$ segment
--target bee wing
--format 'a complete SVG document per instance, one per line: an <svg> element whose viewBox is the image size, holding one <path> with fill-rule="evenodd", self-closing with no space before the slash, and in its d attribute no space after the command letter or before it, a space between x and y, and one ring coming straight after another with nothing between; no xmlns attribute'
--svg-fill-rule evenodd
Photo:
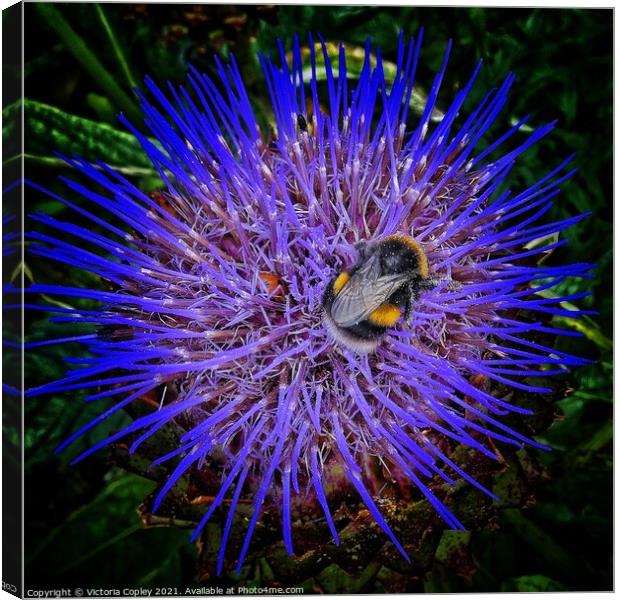
<svg viewBox="0 0 620 600"><path fill-rule="evenodd" d="M348 327L355 325L369 316L371 312L377 308L383 303L409 279L409 274L398 274L379 276L376 261L370 261L357 271L353 275L342 290L336 297L330 309L330 314L337 326Z"/></svg>

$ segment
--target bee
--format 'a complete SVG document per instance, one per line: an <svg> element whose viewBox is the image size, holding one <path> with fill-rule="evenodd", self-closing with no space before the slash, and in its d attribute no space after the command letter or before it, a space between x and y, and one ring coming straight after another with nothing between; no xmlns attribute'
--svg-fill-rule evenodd
<svg viewBox="0 0 620 600"><path fill-rule="evenodd" d="M361 242L355 246L360 256L353 268L341 272L331 280L323 295L324 323L334 339L355 352L368 353L375 349L383 335L402 318L409 318L413 305L422 292L435 288L441 281L430 277L427 257L422 247L416 240L404 235L393 235L374 242Z"/></svg>

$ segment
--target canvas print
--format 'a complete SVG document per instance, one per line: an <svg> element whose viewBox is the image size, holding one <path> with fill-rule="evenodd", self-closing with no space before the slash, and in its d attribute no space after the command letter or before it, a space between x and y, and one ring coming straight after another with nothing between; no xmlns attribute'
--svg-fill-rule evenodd
<svg viewBox="0 0 620 600"><path fill-rule="evenodd" d="M26 2L3 10L3 305L4 591L23 597L102 597L597 591L612 590L612 30L611 9L488 8L336 5Z"/></svg>

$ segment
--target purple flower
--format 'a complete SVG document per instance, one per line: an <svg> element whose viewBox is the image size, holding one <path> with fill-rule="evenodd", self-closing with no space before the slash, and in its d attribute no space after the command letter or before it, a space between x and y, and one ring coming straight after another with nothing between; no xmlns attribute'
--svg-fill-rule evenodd
<svg viewBox="0 0 620 600"><path fill-rule="evenodd" d="M550 326L549 315L580 316L559 304L586 294L558 297L550 292L569 277L586 277L592 265L548 266L537 259L566 242L552 237L585 215L549 223L543 219L567 177L568 158L527 189L514 193L504 188L510 171L519 156L553 129L553 122L523 135L525 117L482 149L479 144L501 112L515 77L509 74L459 125L456 120L481 67L479 63L438 124L432 118L451 46L432 84L422 116L414 119L410 107L422 35L399 43L395 81L387 83L379 52L374 59L367 43L364 66L355 85L346 79L345 52L341 46L337 71L331 67L326 45L322 45L327 94L321 105L314 43L310 40L312 76L305 82L302 52L296 39L289 62L281 45L281 65L261 56L276 125L271 135L261 132L235 60L226 66L217 61L219 81L191 70L189 90L169 86L166 95L149 78L145 81L153 102L140 95L146 123L157 143L123 119L140 142L167 187L150 197L105 164L92 165L76 157L65 159L92 182L91 188L67 179L67 186L85 201L79 204L57 197L93 227L61 221L42 213L34 219L58 231L58 237L33 232L33 253L93 272L111 284L106 290L35 284L29 291L98 301L99 310L53 308L64 321L97 324L97 333L57 341L82 341L90 356L63 378L31 391L31 395L82 389L91 391L86 400L114 401L98 418L77 430L60 448L158 387L168 390L156 407L77 457L76 462L116 440L132 435L131 452L168 423L181 430L180 446L154 463L177 459L177 465L154 501L154 511L183 474L215 456L221 465L221 488L195 531L195 538L218 507L229 506L218 563L220 571L239 495L252 493L254 506L238 562L241 568L265 500L280 506L284 544L292 554L291 502L296 495L319 503L337 544L338 535L325 491L331 465L337 466L398 550L408 558L368 485L370 464L381 464L388 474L419 489L452 529L463 527L428 487L429 478L440 475L449 485L462 478L494 498L493 494L451 461L434 440L439 434L495 459L491 441L544 447L502 423L502 414L528 411L472 382L474 375L520 390L545 392L524 378L555 375L586 361L532 341L530 332L576 335ZM400 320L369 354L356 354L334 340L324 326L321 296L333 276L357 262L356 242L380 239L393 234L409 235L422 246L437 286L418 297L409 320Z"/></svg>

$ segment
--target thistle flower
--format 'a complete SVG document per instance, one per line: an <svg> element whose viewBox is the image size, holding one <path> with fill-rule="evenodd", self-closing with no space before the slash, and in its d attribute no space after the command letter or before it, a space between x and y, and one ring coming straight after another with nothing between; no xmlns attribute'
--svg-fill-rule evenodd
<svg viewBox="0 0 620 600"><path fill-rule="evenodd" d="M335 468L358 494L379 526L406 560L409 555L381 510L380 495L370 484L378 466L386 479L419 490L452 529L463 526L427 484L436 475L450 485L463 479L491 497L495 495L449 458L436 436L467 446L495 460L494 442L545 447L501 422L503 414L530 412L493 393L479 379L530 392L547 391L526 378L556 375L585 361L532 340L530 334L576 335L550 326L549 315L577 316L586 311L567 311L559 304L586 294L557 297L545 293L570 277L585 277L592 265L547 266L536 260L566 242L552 237L585 215L549 223L543 220L568 173L568 158L527 189L514 193L503 186L519 156L553 129L553 122L523 136L524 117L482 150L479 146L505 105L515 77L511 74L459 124L457 118L481 67L480 62L438 123L433 122L436 100L447 67L450 43L421 115L415 122L409 111L422 36L399 42L395 80L387 82L379 52L374 59L368 42L363 68L354 86L347 78L345 50L340 46L337 73L322 42L327 96L321 104L314 43L310 37L311 76L305 81L301 48L295 39L290 63L281 44L279 62L260 57L276 123L271 134L262 133L234 58L226 66L217 59L218 81L191 70L188 89L169 86L167 95L149 78L145 80L153 101L139 93L146 124L156 143L124 119L166 184L161 193L147 195L113 169L74 157L65 160L93 182L92 188L66 178L66 185L86 202L58 198L94 228L36 213L34 218L59 234L31 233L34 253L96 274L111 285L107 290L35 283L28 291L98 301L99 310L52 308L62 321L97 324L97 332L53 341L82 343L90 356L61 379L30 391L30 395L89 389L88 401L114 402L65 441L60 449L157 388L166 392L148 412L76 457L77 462L116 440L131 439L130 453L170 422L181 432L179 446L153 462L179 461L154 500L154 511L184 473L216 463L221 474L219 489L192 536L197 537L217 509L228 505L218 562L221 571L235 511L242 493L254 499L237 565L241 568L265 501L279 508L285 548L294 553L290 503L299 499L320 504L336 545L339 538L326 489ZM357 260L356 243L395 234L409 235L425 249L430 275L441 283L421 295L408 322L400 321L370 354L356 354L332 339L323 322L321 299L328 281Z"/></svg>

